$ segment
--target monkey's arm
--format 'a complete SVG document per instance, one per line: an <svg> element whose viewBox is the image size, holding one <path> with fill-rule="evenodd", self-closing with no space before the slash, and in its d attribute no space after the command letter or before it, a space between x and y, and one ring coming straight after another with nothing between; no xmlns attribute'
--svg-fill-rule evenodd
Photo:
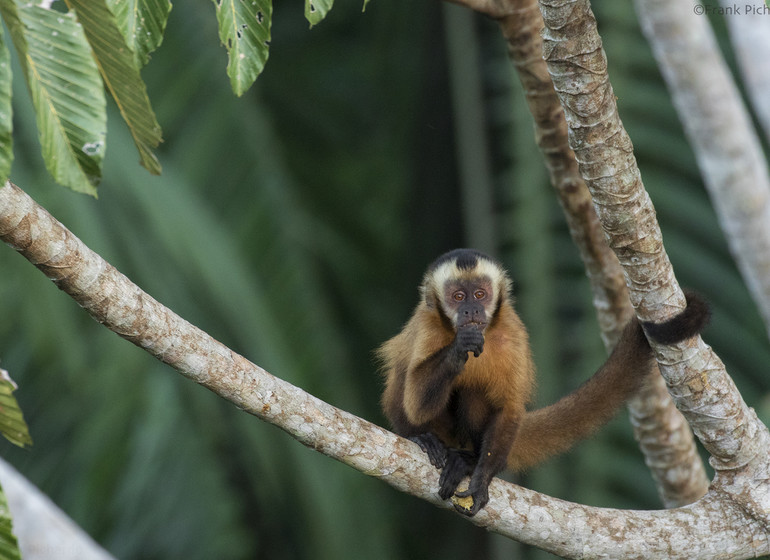
<svg viewBox="0 0 770 560"><path fill-rule="evenodd" d="M484 337L481 331L473 327L459 329L452 342L434 353L407 370L404 391L404 410L407 418L413 425L423 425L435 419L447 409L455 378L461 373L468 359L468 353L472 352L477 358L483 350Z"/></svg>
<svg viewBox="0 0 770 560"><path fill-rule="evenodd" d="M481 331L472 327L460 329L456 334L452 342L416 364L407 368L399 401L400 407L386 407L386 412L395 432L417 443L426 454L433 465L441 470L447 462L447 448L436 435L430 432L429 423L445 413L452 393L452 384L455 378L461 374L471 351L477 358L483 350L484 337ZM387 408L393 409L389 414Z"/></svg>

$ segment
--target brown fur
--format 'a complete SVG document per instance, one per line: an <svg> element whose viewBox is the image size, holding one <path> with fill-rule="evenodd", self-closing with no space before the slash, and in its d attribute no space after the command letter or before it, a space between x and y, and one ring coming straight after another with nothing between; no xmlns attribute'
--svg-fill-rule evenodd
<svg viewBox="0 0 770 560"><path fill-rule="evenodd" d="M471 510L457 509L470 516L487 502L487 487L493 476L503 469L522 470L564 451L608 421L654 369L654 358L641 327L635 318L628 323L615 350L595 375L574 392L551 405L531 412L525 410L534 389L534 369L526 329L513 308L509 280L504 270L486 255L470 250L456 250L441 257L428 269L421 287L422 299L401 333L385 343L378 351L385 377L382 407L395 432L418 442L442 471L440 496L450 497L464 475L472 475L469 490L456 495L474 497ZM483 329L483 347L478 356L458 343L462 328L456 328L463 304L451 300L459 287L473 295L479 287L496 295L483 301L487 321ZM689 338L701 330L708 318L708 307L697 297L697 302L681 314L682 319L655 333L670 342Z"/></svg>
<svg viewBox="0 0 770 560"><path fill-rule="evenodd" d="M384 344L378 351L386 373L386 381L382 401L383 410L398 434L408 436L418 435L427 431L435 433L446 444L456 447L468 447L469 441L459 441L460 434L450 432L455 423L447 407L448 400L442 400L434 410L420 409L418 397L433 389L430 375L420 376L419 366L427 358L452 342L455 332L443 321L435 309L431 310L422 301L401 333ZM489 327L485 335L484 351L479 357L468 359L462 374L452 383L452 392L468 393L470 399L468 419L471 426L480 428L488 418L491 408L504 410L504 415L515 421L524 413L525 406L530 400L534 386L534 369L526 330L507 299L501 306L495 323Z"/></svg>
<svg viewBox="0 0 770 560"><path fill-rule="evenodd" d="M576 442L587 437L612 418L623 403L638 390L644 380L654 369L654 356L635 317L627 325L614 351L600 369L578 389L549 406L529 412L523 417L518 434L508 458L508 468L515 471L524 470L568 449Z"/></svg>

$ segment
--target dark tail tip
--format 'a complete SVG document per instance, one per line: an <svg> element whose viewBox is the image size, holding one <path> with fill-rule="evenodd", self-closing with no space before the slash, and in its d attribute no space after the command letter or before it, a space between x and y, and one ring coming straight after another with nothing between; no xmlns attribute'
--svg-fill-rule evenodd
<svg viewBox="0 0 770 560"><path fill-rule="evenodd" d="M642 322L644 330L651 339L662 344L673 344L690 338L700 333L707 325L711 316L711 310L705 299L697 293L690 291L685 291L687 306L681 313L662 323Z"/></svg>

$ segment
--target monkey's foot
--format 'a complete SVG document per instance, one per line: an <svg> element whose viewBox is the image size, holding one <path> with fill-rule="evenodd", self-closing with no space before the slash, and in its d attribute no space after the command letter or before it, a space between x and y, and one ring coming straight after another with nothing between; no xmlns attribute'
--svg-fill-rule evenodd
<svg viewBox="0 0 770 560"><path fill-rule="evenodd" d="M442 469L446 465L447 459L447 450L443 443L433 433L426 433L419 435L406 438L417 444L427 455L432 465L438 469Z"/></svg>

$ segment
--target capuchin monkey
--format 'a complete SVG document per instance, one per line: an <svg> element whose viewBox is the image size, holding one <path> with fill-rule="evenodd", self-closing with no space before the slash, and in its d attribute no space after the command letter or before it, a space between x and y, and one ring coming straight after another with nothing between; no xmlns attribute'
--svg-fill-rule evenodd
<svg viewBox="0 0 770 560"><path fill-rule="evenodd" d="M511 281L502 266L485 254L472 249L457 249L441 256L427 269L420 289L421 301L400 334L384 343L378 351L383 367L385 386L381 403L394 432L419 444L435 467L441 470L439 496L444 500L456 495L455 506L459 512L472 517L488 502L488 487L493 477L503 469L521 471L565 450L611 419L619 408L655 369L655 358L636 316L627 323L613 352L597 372L578 389L548 407L526 412L534 387L534 369L527 331L512 305ZM688 307L680 314L665 323L644 323L649 338L668 345L697 335L709 321L708 304L694 295L688 295ZM471 476L468 489L456 491L465 476ZM464 507L470 497L473 504Z"/></svg>

